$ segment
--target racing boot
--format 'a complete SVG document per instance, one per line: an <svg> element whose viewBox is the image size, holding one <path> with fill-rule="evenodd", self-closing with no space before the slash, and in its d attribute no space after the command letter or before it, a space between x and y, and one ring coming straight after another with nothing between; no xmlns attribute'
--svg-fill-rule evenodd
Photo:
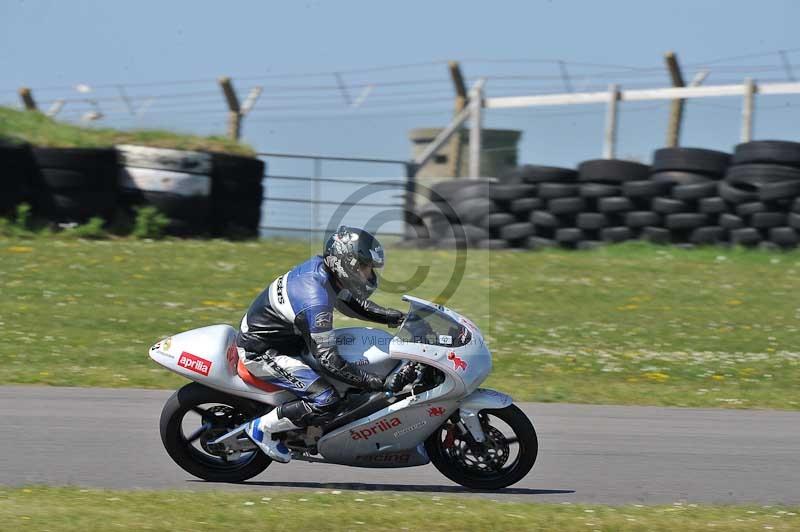
<svg viewBox="0 0 800 532"><path fill-rule="evenodd" d="M250 439L268 456L273 460L283 463L288 463L291 459L291 452L282 441L273 439L273 434L299 428L286 417L279 417L277 407L267 414L248 423L246 427L245 432Z"/></svg>

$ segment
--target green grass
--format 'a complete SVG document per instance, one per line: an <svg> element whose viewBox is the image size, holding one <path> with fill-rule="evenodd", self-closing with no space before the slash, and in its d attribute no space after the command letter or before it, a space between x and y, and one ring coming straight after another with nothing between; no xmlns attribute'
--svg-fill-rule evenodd
<svg viewBox="0 0 800 532"><path fill-rule="evenodd" d="M24 141L40 147L78 147L82 148L101 147L109 147L119 144L133 144L156 147L195 150L203 150L225 152L243 155L254 155L254 150L249 146L218 136L204 137L185 135L159 130L142 130L124 131L102 128L80 127L55 121L38 112L26 112L0 107L0 139L15 141Z"/></svg>
<svg viewBox="0 0 800 532"><path fill-rule="evenodd" d="M447 305L473 319L484 330L494 357L494 371L486 383L526 401L751 408L800 409L800 252L782 253L724 249L685 250L630 244L589 251L508 252L469 251L464 277ZM174 388L187 381L155 365L146 357L149 346L167 335L215 323L237 324L253 297L275 277L316 252L320 244L275 240L234 243L219 241L139 241L124 239L89 241L53 237L0 239L0 383L125 387ZM452 274L455 252L388 249L385 278L402 284L397 290L434 300ZM404 281L420 265L430 267L429 275L419 288ZM398 293L379 292L374 299L381 304L405 308ZM337 327L359 322L338 316Z"/></svg>
<svg viewBox="0 0 800 532"><path fill-rule="evenodd" d="M729 531L762 530L798 530L800 508L776 506L730 506L685 504L677 503L670 506L629 505L616 507L595 505L498 502L481 498L448 497L337 491L300 492L248 491L232 492L140 491L116 491L33 487L0 490L0 522L9 529L45 531L144 530L176 532L202 530L306 530L319 528L322 522L325 530L414 530L437 531L467 530L654 531L689 531L714 529Z"/></svg>

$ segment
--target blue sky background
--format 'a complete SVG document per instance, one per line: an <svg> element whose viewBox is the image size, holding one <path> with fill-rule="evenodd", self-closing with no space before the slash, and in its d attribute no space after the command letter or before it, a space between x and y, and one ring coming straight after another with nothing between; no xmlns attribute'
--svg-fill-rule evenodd
<svg viewBox="0 0 800 532"><path fill-rule="evenodd" d="M117 127L162 127L204 134L225 132L225 108L215 78L230 75L241 98L256 84L265 88L254 112L245 119L243 139L260 150L403 158L411 154L408 129L444 125L452 115L452 89L445 61L460 60L468 83L486 75L488 96L566 91L558 61L563 61L574 90L601 90L612 82L631 88L669 85L662 54L671 49L678 54L687 83L700 68L711 69L705 85L738 82L748 75L762 81L785 81L800 73L800 1L678 0L669 3L634 1L427 2L414 0L399 2L351 1L329 2L47 1L3 0L0 5L0 104L17 105L16 88L29 85L43 108L56 98L71 99L58 117L73 122L91 107L73 86L87 83L106 118L96 124ZM601 155L604 118L603 105L486 111L485 127L521 129L520 162L570 166ZM682 145L731 150L739 138L741 101L737 97L690 101L685 112ZM668 102L641 102L621 104L618 156L650 161L652 151L664 144ZM800 97L759 97L754 137L799 140ZM324 175L398 176L400 167L325 163ZM272 172L311 175L312 164L274 161ZM359 108L348 108L334 72L338 72L352 100L370 84L374 87ZM154 98L141 117L132 117L120 98L119 85L137 106ZM788 71L778 50L792 64Z"/></svg>

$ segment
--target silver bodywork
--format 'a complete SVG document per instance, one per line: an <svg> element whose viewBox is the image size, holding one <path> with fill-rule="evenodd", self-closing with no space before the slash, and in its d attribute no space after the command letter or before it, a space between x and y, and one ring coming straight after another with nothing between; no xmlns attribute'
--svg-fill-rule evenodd
<svg viewBox="0 0 800 532"><path fill-rule="evenodd" d="M317 441L317 450L323 459L305 455L296 458L365 467L405 467L429 463L422 443L457 410L464 424L479 442L484 438L476 413L482 409L503 408L511 403L511 398L499 392L477 388L492 370L491 355L478 328L468 319L445 307L412 296L403 296L410 305L409 316L395 335L379 329L360 327L336 329L338 350L345 359L381 376L386 376L404 360L416 361L440 370L444 376L443 382L434 388L392 403L382 410L325 434ZM227 325L215 325L185 332L164 340L151 347L149 355L157 363L183 376L212 388L272 405L277 405L295 398L294 394L283 391L270 393L245 383L237 374L238 354L235 347L236 330ZM343 391L347 385L331 380L338 390ZM304 361L315 368L316 361L305 355Z"/></svg>

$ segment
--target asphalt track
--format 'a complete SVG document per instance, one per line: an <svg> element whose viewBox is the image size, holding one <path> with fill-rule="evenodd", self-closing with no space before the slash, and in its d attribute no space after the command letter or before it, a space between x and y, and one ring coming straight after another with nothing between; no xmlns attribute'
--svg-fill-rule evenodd
<svg viewBox="0 0 800 532"><path fill-rule="evenodd" d="M163 451L158 432L158 418L169 391L31 387L0 387L0 484L13 486L37 484L130 489L321 490L402 491L442 495L455 494L537 502L580 502L618 504L657 504L679 502L786 504L800 504L800 412L572 405L527 403L520 405L533 420L540 439L539 459L531 473L520 483L502 492L476 493L460 488L438 473L432 465L402 469L367 469L310 463L274 464L250 482L238 485L206 483L195 479L178 468Z"/></svg>

